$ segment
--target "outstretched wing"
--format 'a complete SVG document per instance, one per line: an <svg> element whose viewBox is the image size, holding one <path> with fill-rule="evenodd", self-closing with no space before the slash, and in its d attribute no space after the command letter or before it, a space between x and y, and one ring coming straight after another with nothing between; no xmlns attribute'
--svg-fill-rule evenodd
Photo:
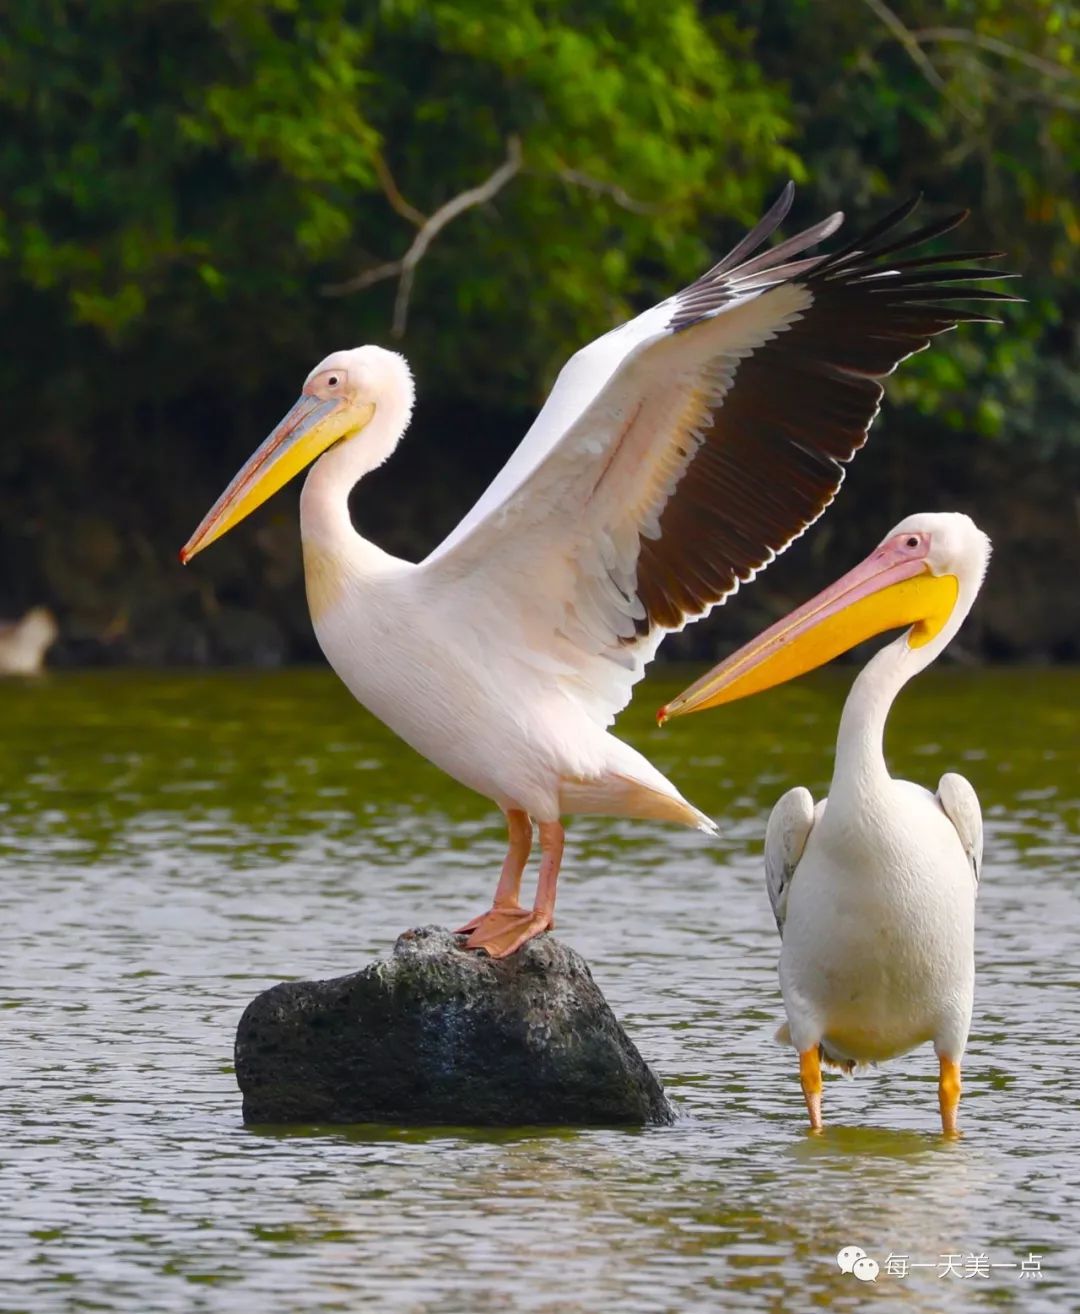
<svg viewBox="0 0 1080 1314"><path fill-rule="evenodd" d="M983 851L983 823L981 809L976 792L968 780L958 773L947 773L941 777L937 793L937 799L942 809L956 830L971 867L977 890L981 878Z"/></svg>
<svg viewBox="0 0 1080 1314"><path fill-rule="evenodd" d="M623 706L664 633L703 615L767 564L824 511L842 481L844 464L864 442L882 396L881 380L903 359L958 322L987 318L963 302L1003 297L1002 293L954 286L994 275L928 255L897 262L893 256L952 229L964 214L896 238L894 230L914 209L914 201L889 216L857 242L830 255L802 254L840 226L839 214L755 257L791 206L790 184L768 214L732 252L688 288L584 348L567 363L536 423L474 509L421 567L430 582L430 605L473 618L479 633L506 633L519 655L554 675L602 726ZM993 253L968 253L953 260L987 259Z"/></svg>
<svg viewBox="0 0 1080 1314"><path fill-rule="evenodd" d="M782 938L786 912L787 896L790 884L816 820L815 807L811 793L805 787L794 787L782 796L771 812L767 827L764 853L767 889L778 931Z"/></svg>

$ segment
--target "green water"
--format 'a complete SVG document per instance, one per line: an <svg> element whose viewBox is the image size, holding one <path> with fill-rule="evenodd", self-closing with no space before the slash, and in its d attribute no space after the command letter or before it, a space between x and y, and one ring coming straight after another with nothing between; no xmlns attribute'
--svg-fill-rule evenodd
<svg viewBox="0 0 1080 1314"><path fill-rule="evenodd" d="M898 703L889 737L894 771L929 784L954 766L974 780L988 817L987 854L979 917L977 998L958 1143L936 1136L935 1060L928 1049L825 1088L827 1134L809 1137L791 1054L770 1040L781 1013L775 970L778 946L761 875L760 848L767 807L792 782L824 788L846 671L655 731L649 718L676 684L654 678L621 729L723 826L720 840L654 825L589 818L573 822L560 895L560 935L586 955L603 990L685 1114L674 1127L641 1132L358 1128L245 1131L230 1063L235 1022L250 996L281 977L342 974L387 951L398 931L420 922L457 924L489 901L504 842L495 811L413 756L353 704L328 673L178 675L86 674L0 687L0 1310L221 1311L667 1311L849 1309L1070 1309L1080 1294L1080 1076L1076 1047L1080 1024L1080 674L1066 671L973 673L949 669L923 676ZM840 1273L833 1256L847 1244L860 1245L883 1266L874 1287ZM889 1252L925 1267L886 1273ZM1013 1266L1041 1254L1041 1281Z"/></svg>

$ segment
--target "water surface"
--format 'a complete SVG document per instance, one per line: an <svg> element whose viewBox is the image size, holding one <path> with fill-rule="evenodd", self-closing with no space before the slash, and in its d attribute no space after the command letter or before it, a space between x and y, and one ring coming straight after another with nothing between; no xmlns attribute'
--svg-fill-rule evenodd
<svg viewBox="0 0 1080 1314"><path fill-rule="evenodd" d="M488 903L504 848L497 813L398 744L323 671L205 675L74 674L0 685L0 1299L2 1311L432 1311L672 1311L884 1308L1065 1310L1080 1293L1080 1075L1076 1056L1080 1020L1080 674L1064 671L975 673L948 669L922 676L899 702L889 735L893 771L930 784L952 767L971 777L987 811L987 858L979 912L977 997L958 1143L936 1135L936 1063L930 1047L853 1079L826 1079L826 1135L809 1137L792 1054L771 1041L782 1015L775 970L778 948L760 867L764 819L777 794L796 782L825 791L838 712L851 672L839 671L655 731L650 715L688 676L652 679L620 729L723 825L719 840L648 823L582 819L573 822L560 895L560 934L588 958L601 987L684 1114L675 1127L643 1131L348 1128L244 1129L230 1058L235 1023L249 998L279 978L341 974L387 951L398 931L418 923L457 924ZM834 1255L855 1243L882 1265L874 1287L839 1273ZM1020 1271L1034 1253L1042 1278Z"/></svg>

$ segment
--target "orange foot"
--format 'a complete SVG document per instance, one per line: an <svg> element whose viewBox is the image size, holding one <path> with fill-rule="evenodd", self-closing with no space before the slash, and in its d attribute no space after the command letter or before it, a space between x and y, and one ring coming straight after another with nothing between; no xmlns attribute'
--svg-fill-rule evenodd
<svg viewBox="0 0 1080 1314"><path fill-rule="evenodd" d="M502 958L510 955L531 939L554 926L554 918L534 909L525 909L515 905L505 905L492 908L460 928L457 933L467 935L466 949L483 950L492 958Z"/></svg>

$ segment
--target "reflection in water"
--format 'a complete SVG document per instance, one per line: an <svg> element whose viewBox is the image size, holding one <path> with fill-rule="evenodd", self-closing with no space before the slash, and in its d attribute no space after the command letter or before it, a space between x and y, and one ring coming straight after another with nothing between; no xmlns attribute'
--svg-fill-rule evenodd
<svg viewBox="0 0 1080 1314"><path fill-rule="evenodd" d="M0 1271L19 1296L0 1295L0 1309L221 1310L584 1311L861 1309L871 1297L899 1309L1064 1309L1080 1256L1073 1232L1080 1195L1076 869L1080 848L1080 678L1068 672L975 674L942 670L903 695L889 735L893 770L929 784L952 766L971 776L988 812L988 853L979 913L979 978L959 1144L936 1136L936 1064L929 1049L851 1079L827 1079L825 1136L808 1136L793 1057L770 1040L780 1015L775 938L759 864L764 818L776 796L794 782L825 791L832 735L849 675L839 671L655 732L649 715L686 677L644 689L622 730L721 824L719 841L654 825L589 818L573 822L560 904L561 933L589 958L600 984L685 1113L675 1127L643 1131L320 1128L244 1130L229 1060L238 1011L257 990L281 977L337 974L385 951L398 931L418 921L452 923L484 902L503 849L494 811L400 747L324 672L197 676L81 675L0 687L0 901L0 1200ZM1043 1254L1041 1283L1000 1267L988 1277L938 1277L939 1256L986 1254L995 1264L1017 1263L1032 1251ZM838 1271L835 1253L858 1244L882 1265L875 1292ZM884 1271L889 1253L929 1265L899 1278Z"/></svg>

